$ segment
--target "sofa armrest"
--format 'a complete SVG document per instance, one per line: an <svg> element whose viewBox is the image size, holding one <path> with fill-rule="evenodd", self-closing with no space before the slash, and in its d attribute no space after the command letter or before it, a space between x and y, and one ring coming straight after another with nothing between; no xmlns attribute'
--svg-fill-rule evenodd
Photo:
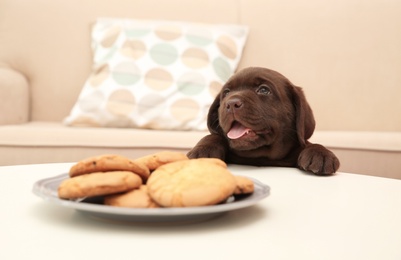
<svg viewBox="0 0 401 260"><path fill-rule="evenodd" d="M29 120L29 85L26 77L17 71L7 68L0 68L0 98L1 96L0 105L0 125L13 124L18 124L26 122Z"/></svg>

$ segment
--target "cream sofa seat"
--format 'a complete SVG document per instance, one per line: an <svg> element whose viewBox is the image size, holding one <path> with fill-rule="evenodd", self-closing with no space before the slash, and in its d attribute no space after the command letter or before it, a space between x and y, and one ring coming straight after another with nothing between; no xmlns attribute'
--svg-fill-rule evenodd
<svg viewBox="0 0 401 260"><path fill-rule="evenodd" d="M230 23L247 25L250 29L248 40L239 67L260 66L271 68L285 74L295 85L302 86L315 114L318 127L311 141L322 143L336 152L342 162L341 171L389 177L401 178L401 87L401 48L401 19L400 15L401 1L382 1L344 0L329 2L323 0L299 1L226 0L212 1L149 0L83 1L40 0L36 1L20 0L0 0L0 165L75 161L87 156L102 153L119 153L134 157L164 149L171 149L187 152L206 132L161 131L109 128L77 128L64 126L61 121L67 116L75 102L82 87L91 70L92 56L90 45L90 27L98 17L120 17L142 19L162 19L216 23Z"/></svg>

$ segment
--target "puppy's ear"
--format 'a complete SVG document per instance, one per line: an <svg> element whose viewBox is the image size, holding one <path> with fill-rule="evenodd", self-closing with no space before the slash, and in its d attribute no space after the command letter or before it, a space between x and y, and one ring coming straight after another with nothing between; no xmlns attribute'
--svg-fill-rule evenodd
<svg viewBox="0 0 401 260"><path fill-rule="evenodd" d="M222 130L221 129L219 122L219 112L218 112L220 105L220 93L219 93L212 104L209 109L207 120L207 125L209 130L211 134L220 134Z"/></svg>
<svg viewBox="0 0 401 260"><path fill-rule="evenodd" d="M296 113L296 127L298 139L301 145L304 146L306 142L312 135L315 129L315 121L314 116L312 110L307 101L302 89L299 87L292 85L293 93L293 101Z"/></svg>

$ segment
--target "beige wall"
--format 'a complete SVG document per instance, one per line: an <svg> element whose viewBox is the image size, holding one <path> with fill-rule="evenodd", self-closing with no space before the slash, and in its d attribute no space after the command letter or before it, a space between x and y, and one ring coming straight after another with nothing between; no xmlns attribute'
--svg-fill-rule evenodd
<svg viewBox="0 0 401 260"><path fill-rule="evenodd" d="M354 130L401 131L401 1L392 0L341 0L333 1L317 0L311 1L277 0L266 1L260 0L249 1L243 0L241 22L251 25L251 34L242 66L256 64L274 68L286 75L296 84L303 87L312 106L317 120L317 128L321 130Z"/></svg>

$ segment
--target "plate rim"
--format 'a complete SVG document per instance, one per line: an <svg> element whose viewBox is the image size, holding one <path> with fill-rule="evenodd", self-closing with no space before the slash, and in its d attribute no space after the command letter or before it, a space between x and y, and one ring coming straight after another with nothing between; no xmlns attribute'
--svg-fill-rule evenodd
<svg viewBox="0 0 401 260"><path fill-rule="evenodd" d="M32 191L35 195L51 203L89 213L100 214L105 214L119 216L145 217L143 216L161 217L195 215L216 214L248 207L253 205L270 195L270 186L269 186L254 178L245 176L253 181L255 186L255 192L241 200L228 203L207 206L187 207L157 208L134 208L114 207L106 205L93 204L61 199L55 195L57 191L48 187L47 185L62 181L69 177L68 173L64 173L55 176L41 179L36 181L33 186Z"/></svg>

